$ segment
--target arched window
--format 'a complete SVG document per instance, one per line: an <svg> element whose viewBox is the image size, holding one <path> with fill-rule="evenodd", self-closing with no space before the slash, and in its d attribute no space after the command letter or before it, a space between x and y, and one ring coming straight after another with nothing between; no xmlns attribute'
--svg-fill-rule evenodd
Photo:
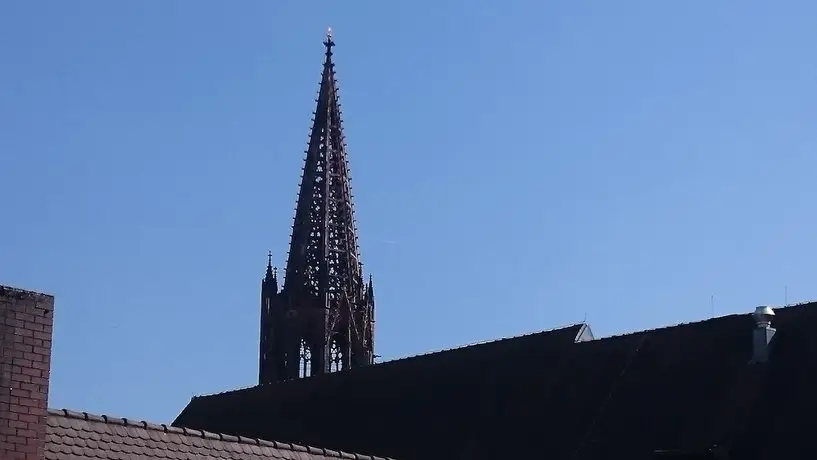
<svg viewBox="0 0 817 460"><path fill-rule="evenodd" d="M301 340L299 360L300 361L299 372L299 377L309 377L311 374L311 350L309 346L305 340Z"/></svg>
<svg viewBox="0 0 817 460"><path fill-rule="evenodd" d="M342 354L341 349L337 342L333 340L331 345L330 352L330 372L336 372L342 370Z"/></svg>

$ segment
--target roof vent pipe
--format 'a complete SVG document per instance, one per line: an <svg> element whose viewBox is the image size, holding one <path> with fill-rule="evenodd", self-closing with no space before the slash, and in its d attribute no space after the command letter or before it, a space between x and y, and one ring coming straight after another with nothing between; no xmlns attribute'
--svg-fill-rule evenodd
<svg viewBox="0 0 817 460"><path fill-rule="evenodd" d="M753 331L753 352L752 363L766 363L769 359L769 351L772 340L777 330L771 327L771 322L775 315L773 309L767 306L758 306L752 314L752 316L755 321L755 327Z"/></svg>

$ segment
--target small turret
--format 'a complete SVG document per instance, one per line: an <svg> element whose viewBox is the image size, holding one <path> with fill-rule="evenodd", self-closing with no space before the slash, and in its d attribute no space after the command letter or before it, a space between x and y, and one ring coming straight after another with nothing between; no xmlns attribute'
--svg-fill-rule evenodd
<svg viewBox="0 0 817 460"><path fill-rule="evenodd" d="M269 357L273 352L273 338L270 333L270 326L274 314L273 310L278 296L278 292L277 269L272 266L272 255L270 251L268 254L268 262L264 276L262 280L261 295L260 343L259 354L259 381L263 383L271 379L270 375L274 371L274 367L269 364Z"/></svg>
<svg viewBox="0 0 817 460"><path fill-rule="evenodd" d="M267 286L270 293L274 294L278 292L277 268L272 266L272 256L271 251L268 254L268 262L265 274L262 285L262 289Z"/></svg>

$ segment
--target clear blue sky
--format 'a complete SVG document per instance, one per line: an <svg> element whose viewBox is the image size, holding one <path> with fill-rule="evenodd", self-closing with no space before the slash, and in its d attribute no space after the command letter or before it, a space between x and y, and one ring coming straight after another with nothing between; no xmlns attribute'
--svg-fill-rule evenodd
<svg viewBox="0 0 817 460"><path fill-rule="evenodd" d="M249 386L256 381L260 282L269 249L283 266L303 156L321 70L323 33L329 24L335 30L337 63L365 268L374 273L378 305L377 351L386 359L588 320L599 336L707 318L713 294L716 314L747 312L759 304L790 302L817 297L817 230L813 186L817 161L817 62L817 2L743 0L635 1L511 1L437 0L433 2L357 1L16 1L0 3L0 283L56 294L57 302L51 406L169 422L193 396Z"/></svg>

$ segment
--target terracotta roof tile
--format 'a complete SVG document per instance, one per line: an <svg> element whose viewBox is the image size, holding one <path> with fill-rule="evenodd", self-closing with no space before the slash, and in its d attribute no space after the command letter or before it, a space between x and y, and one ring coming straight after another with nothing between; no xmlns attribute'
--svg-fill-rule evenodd
<svg viewBox="0 0 817 460"><path fill-rule="evenodd" d="M301 460L347 459L368 460L386 460L374 456L351 454L312 447L220 434L199 430L152 424L147 422L62 410L50 409L48 413L46 460L141 460L156 459L179 460L265 460L278 459Z"/></svg>

